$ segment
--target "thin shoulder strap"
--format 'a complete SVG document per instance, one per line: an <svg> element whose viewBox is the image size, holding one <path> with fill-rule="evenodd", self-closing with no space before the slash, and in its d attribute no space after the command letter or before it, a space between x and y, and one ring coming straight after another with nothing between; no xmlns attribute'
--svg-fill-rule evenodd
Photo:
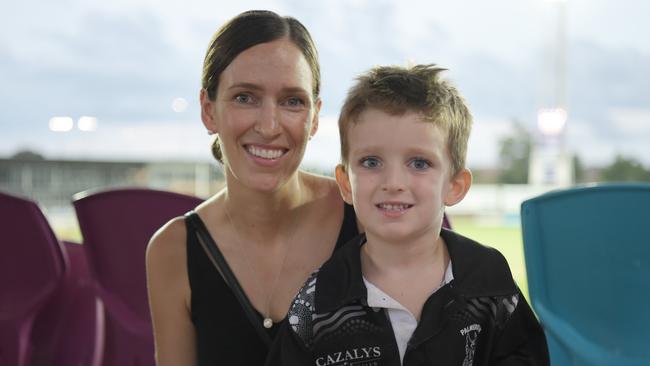
<svg viewBox="0 0 650 366"><path fill-rule="evenodd" d="M251 324L257 332L260 338L269 349L272 341L270 336L263 327L256 312L224 257L208 231L205 225L196 212L190 211L185 215L187 224L195 233L201 245L210 259L238 300Z"/></svg>

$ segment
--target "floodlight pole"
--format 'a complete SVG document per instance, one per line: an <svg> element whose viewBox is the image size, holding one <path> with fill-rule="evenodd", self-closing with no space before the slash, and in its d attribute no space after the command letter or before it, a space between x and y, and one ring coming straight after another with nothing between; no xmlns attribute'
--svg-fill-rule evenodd
<svg viewBox="0 0 650 366"><path fill-rule="evenodd" d="M567 42L566 27L567 23L566 8L566 1L557 1L557 21L555 47L555 75L554 102L557 108L561 108L568 113L567 104L567 92L566 81L567 71L566 52ZM561 150L565 150L565 143L566 135L565 130L560 134L558 142Z"/></svg>

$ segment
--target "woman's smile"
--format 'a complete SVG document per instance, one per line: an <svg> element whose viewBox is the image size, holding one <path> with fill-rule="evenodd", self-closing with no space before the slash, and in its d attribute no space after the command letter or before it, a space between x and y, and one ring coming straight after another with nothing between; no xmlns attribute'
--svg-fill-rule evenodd
<svg viewBox="0 0 650 366"><path fill-rule="evenodd" d="M288 150L283 148L271 148L253 145L251 144L244 146L247 152L256 157L271 160L277 159L284 155Z"/></svg>
<svg viewBox="0 0 650 366"><path fill-rule="evenodd" d="M284 148L265 145L253 144L245 144L244 148L250 158L255 164L266 167L273 167L279 165L283 157L285 157L289 150L288 148Z"/></svg>

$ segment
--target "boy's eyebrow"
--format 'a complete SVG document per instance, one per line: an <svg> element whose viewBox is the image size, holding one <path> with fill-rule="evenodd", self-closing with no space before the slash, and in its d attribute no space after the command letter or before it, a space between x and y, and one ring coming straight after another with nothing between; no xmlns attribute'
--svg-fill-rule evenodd
<svg viewBox="0 0 650 366"><path fill-rule="evenodd" d="M352 154L352 153L359 154L365 154L371 152L376 152L383 146L379 145L374 145L370 146L365 146L361 148L352 148L354 147L350 146L349 153Z"/></svg>
<svg viewBox="0 0 650 366"><path fill-rule="evenodd" d="M408 150L411 153L418 154L416 153L428 154L432 154L437 155L438 150L434 149L425 149L413 147Z"/></svg>
<svg viewBox="0 0 650 366"><path fill-rule="evenodd" d="M349 154L350 155L380 154L384 151L385 146L379 144L375 145L367 145L360 148L354 148L350 147ZM438 155L438 151L434 149L425 149L414 147L410 147L405 151L410 155L421 155L432 156L432 154L434 158L440 158Z"/></svg>
<svg viewBox="0 0 650 366"><path fill-rule="evenodd" d="M353 146L354 144L350 142L350 150L355 152L371 150L382 150L391 146L387 146L383 144L373 142L366 143L361 146ZM405 148L401 150L405 150L408 152L432 152L436 151L437 146L433 144L423 148L422 147L409 145L403 147Z"/></svg>

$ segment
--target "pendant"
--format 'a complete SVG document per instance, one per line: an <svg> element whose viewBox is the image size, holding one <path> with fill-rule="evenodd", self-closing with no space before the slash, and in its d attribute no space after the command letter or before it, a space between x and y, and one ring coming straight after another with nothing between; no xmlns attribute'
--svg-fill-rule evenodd
<svg viewBox="0 0 650 366"><path fill-rule="evenodd" d="M263 319L263 326L268 329L269 329L273 326L273 322L271 318L267 317Z"/></svg>

